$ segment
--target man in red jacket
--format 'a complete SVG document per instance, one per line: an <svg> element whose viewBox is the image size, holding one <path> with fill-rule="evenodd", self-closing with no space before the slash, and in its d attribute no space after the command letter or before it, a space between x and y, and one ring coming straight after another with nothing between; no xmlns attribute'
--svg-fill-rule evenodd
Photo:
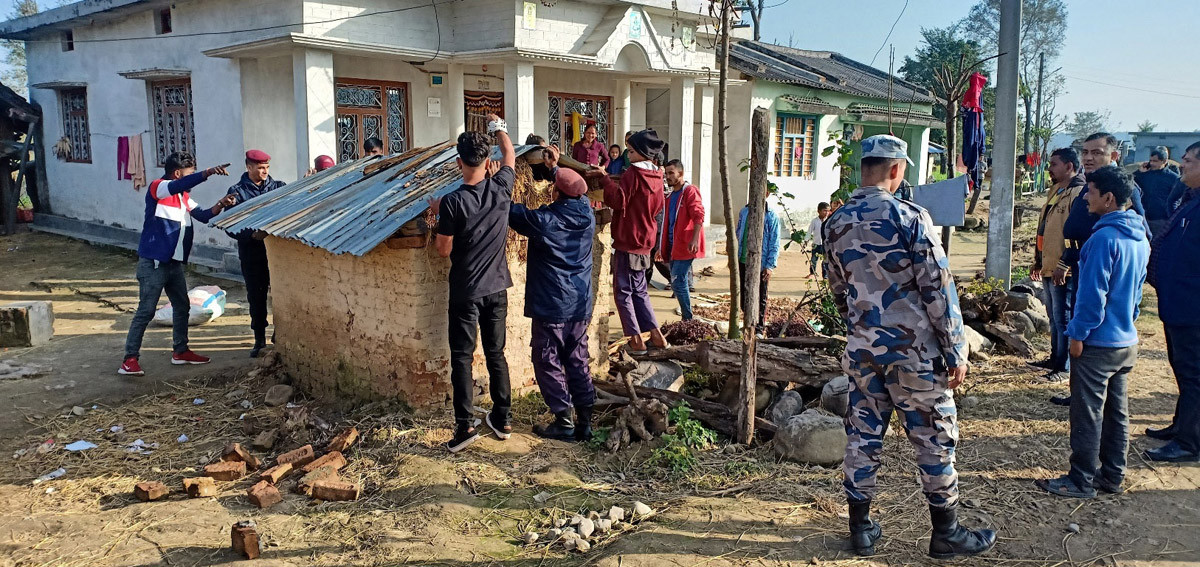
<svg viewBox="0 0 1200 567"><path fill-rule="evenodd" d="M599 178L604 188L604 203L613 209L612 233L614 252L613 266L614 300L630 350L635 354L644 354L647 347L641 333L651 332L651 345L664 349L668 345L660 330L647 292L646 270L652 265L651 251L656 243L657 222L654 217L664 209L664 185L662 171L653 163L653 158L661 154L664 144L654 130L644 130L631 136L629 143L630 168L622 174L619 185L611 181L602 169L588 172L589 177Z"/></svg>
<svg viewBox="0 0 1200 567"><path fill-rule="evenodd" d="M693 317L689 293L692 265L695 259L704 257L705 250L704 231L705 210L699 189L685 180L685 170L681 160L675 159L668 162L664 169L664 178L671 191L667 199L662 231L659 240L659 254L662 260L670 264L672 289L679 303L682 319L690 321Z"/></svg>

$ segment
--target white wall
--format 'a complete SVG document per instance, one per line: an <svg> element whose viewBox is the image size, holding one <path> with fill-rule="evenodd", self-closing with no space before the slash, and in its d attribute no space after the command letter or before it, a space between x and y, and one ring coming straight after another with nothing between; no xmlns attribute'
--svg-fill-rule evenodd
<svg viewBox="0 0 1200 567"><path fill-rule="evenodd" d="M271 175L277 178L287 180L294 179L297 166L295 127L296 114L292 78L292 57L288 56L240 60L241 95L246 104L243 114L243 140L246 147L265 151L272 156ZM241 159L235 162L235 169L240 169Z"/></svg>
<svg viewBox="0 0 1200 567"><path fill-rule="evenodd" d="M155 12L149 9L121 20L74 28L75 50L65 53L56 41L28 43L29 79L31 84L56 81L79 82L87 84L92 153L91 164L70 163L51 158L47 162L50 202L56 214L139 230L143 224L145 191L133 191L132 182L116 179L116 137L145 132L142 139L149 180L162 176L157 163L147 82L121 77L118 72L155 68L191 70L197 160L202 167L226 163L240 164L244 161L240 66L236 61L205 57L200 51L229 43L228 36L215 35L180 38L169 34L149 40L88 43L89 39L144 37L155 35ZM173 14L174 34L276 25L299 19L299 6L285 1L246 3L235 0L208 0L177 3ZM31 88L31 98L42 106L46 115L45 134L51 145L64 134L56 91ZM192 198L202 206L210 206L235 180L219 177L197 187ZM231 241L222 232L201 225L195 241L231 247ZM45 39L58 40L57 33Z"/></svg>

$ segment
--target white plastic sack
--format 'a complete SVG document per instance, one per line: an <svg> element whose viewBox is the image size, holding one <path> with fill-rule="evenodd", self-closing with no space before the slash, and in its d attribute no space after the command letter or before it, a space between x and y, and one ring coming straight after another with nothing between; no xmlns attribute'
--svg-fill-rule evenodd
<svg viewBox="0 0 1200 567"><path fill-rule="evenodd" d="M226 304L226 292L217 286L198 286L188 292L190 307L188 325L193 326L200 325L211 321L222 315ZM157 310L152 321L162 326L171 326L173 322L173 309L169 302L167 305Z"/></svg>

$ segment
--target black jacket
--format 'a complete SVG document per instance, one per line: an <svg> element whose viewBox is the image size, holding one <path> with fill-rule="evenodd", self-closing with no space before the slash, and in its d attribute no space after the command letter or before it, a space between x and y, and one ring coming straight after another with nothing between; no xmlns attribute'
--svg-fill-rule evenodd
<svg viewBox="0 0 1200 567"><path fill-rule="evenodd" d="M249 178L248 173L243 173L239 182L228 189L227 194L237 195L237 203L228 209L236 207L249 200L284 186L286 183L275 179L269 176L259 185L255 185ZM226 232L230 236L241 243L252 240L253 231L248 228L236 234Z"/></svg>
<svg viewBox="0 0 1200 567"><path fill-rule="evenodd" d="M528 238L528 252L525 309L525 316L541 321L556 323L585 321L591 318L593 305L592 299L593 241L595 233L595 216L586 197L559 199L548 205L532 210L520 204L512 204L509 214L509 227Z"/></svg>
<svg viewBox="0 0 1200 567"><path fill-rule="evenodd" d="M1060 265L1070 268L1074 272L1078 264L1080 251L1083 245L1093 233L1095 224L1099 220L1100 216L1089 213L1085 196L1088 190L1085 188L1081 194L1073 201L1068 218L1063 228L1064 236L1070 243L1064 251ZM1134 190L1131 196L1131 208L1137 212L1145 220L1145 211L1142 201L1142 189L1135 184ZM1148 223L1144 222L1147 234L1150 234ZM1115 164L1105 167L1117 167Z"/></svg>

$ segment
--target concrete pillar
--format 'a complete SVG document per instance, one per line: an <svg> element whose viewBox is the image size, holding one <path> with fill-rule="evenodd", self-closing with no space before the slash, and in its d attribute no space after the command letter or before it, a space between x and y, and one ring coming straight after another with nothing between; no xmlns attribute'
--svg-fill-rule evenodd
<svg viewBox="0 0 1200 567"><path fill-rule="evenodd" d="M631 81L623 79L617 79L617 93L615 99L615 107L614 118L615 122L613 130L610 134L610 139L609 144L624 144L624 134L631 130L632 112L630 106L632 101L631 90Z"/></svg>
<svg viewBox="0 0 1200 567"><path fill-rule="evenodd" d="M691 164L693 155L694 109L695 100L694 89L694 78L676 78L671 80L670 95L670 111L669 124L671 125L668 138L670 158L678 159L685 164Z"/></svg>
<svg viewBox="0 0 1200 567"><path fill-rule="evenodd" d="M296 117L297 178L303 177L317 155L328 155L337 158L336 110L333 61L333 52L309 49L298 49L293 52L293 82Z"/></svg>
<svg viewBox="0 0 1200 567"><path fill-rule="evenodd" d="M909 147L909 156L914 164L906 178L914 185L920 185L928 183L927 177L929 164L929 157L928 148L930 133L930 128L911 128L909 137L906 141Z"/></svg>
<svg viewBox="0 0 1200 567"><path fill-rule="evenodd" d="M646 128L646 89L644 85L639 85L631 84L630 93L630 122L629 126L626 130L640 131ZM622 132L622 144L624 132Z"/></svg>
<svg viewBox="0 0 1200 567"><path fill-rule="evenodd" d="M448 140L456 140L458 135L464 132L466 123L464 89L464 78L461 64L449 63L447 67L447 95L443 105L448 107Z"/></svg>
<svg viewBox="0 0 1200 567"><path fill-rule="evenodd" d="M532 63L524 62L510 62L505 64L504 98L505 108L505 119L509 127L509 135L515 143L520 143L530 134L535 132L534 67Z"/></svg>
<svg viewBox="0 0 1200 567"><path fill-rule="evenodd" d="M697 103L699 107L696 113L698 117L697 125L699 138L697 153L694 160L695 165L691 174L693 182L700 188L705 210L705 225L710 224L714 205L714 192L713 177L714 163L715 101L714 90L713 86L701 86Z"/></svg>

